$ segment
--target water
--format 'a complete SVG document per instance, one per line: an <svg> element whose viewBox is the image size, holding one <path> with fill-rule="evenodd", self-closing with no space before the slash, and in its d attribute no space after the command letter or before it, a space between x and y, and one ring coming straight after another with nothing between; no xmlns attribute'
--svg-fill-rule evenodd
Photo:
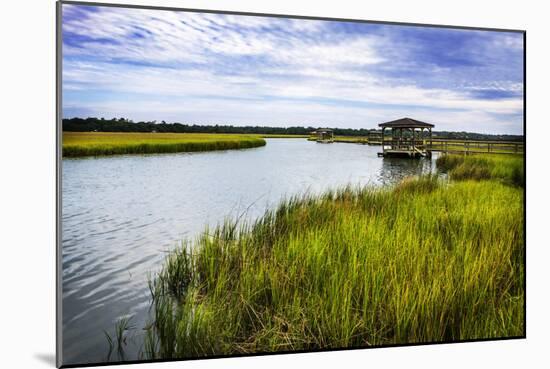
<svg viewBox="0 0 550 369"><path fill-rule="evenodd" d="M262 214L266 208L275 206L282 197L307 192L314 193L348 184L391 184L406 176L428 172L435 168L434 159L414 160L376 157L382 147L342 143L320 144L300 139L270 139L266 146L253 149L198 153L163 154L142 156L135 155L63 160L62 196L63 256L63 364L77 364L101 362L107 360L108 346L104 330L112 335L116 321L122 316L132 316L131 322L135 327L126 346L126 360L137 360L144 327L147 321L150 301L146 277L160 267L166 251L176 246L182 239L195 237L207 224L214 225L230 215L237 216L245 212L247 218L252 219ZM120 359L114 354L111 359Z"/></svg>

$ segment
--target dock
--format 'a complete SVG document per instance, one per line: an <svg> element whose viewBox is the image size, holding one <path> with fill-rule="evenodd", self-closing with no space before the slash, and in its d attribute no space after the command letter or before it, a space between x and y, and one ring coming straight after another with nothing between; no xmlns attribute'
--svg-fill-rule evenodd
<svg viewBox="0 0 550 369"><path fill-rule="evenodd" d="M469 140L441 139L433 139L428 149L433 152L464 154L488 153L495 154L524 154L525 146L524 142L518 141L491 141Z"/></svg>
<svg viewBox="0 0 550 369"><path fill-rule="evenodd" d="M452 154L465 154L463 155L488 153L493 154L524 154L525 142L513 141L490 141L468 140L446 139L432 139L431 143L425 140L416 143L416 146L425 146L428 153L425 157L430 157L433 152ZM397 150L393 151L406 157L410 157L408 149L412 142L402 141L405 149L400 152ZM388 146L392 146L396 148L400 147L395 143L391 143L389 139L385 141L384 145ZM384 156L382 152L378 152L378 156ZM422 157L420 154L415 157Z"/></svg>
<svg viewBox="0 0 550 369"><path fill-rule="evenodd" d="M319 143L333 143L334 141L334 133L332 129L326 128L320 128L315 131L314 131L309 134L316 137L316 142Z"/></svg>
<svg viewBox="0 0 550 369"><path fill-rule="evenodd" d="M336 142L369 145L377 145L382 147L382 151L376 154L380 157L431 158L434 152L454 154L474 154L479 153L502 154L525 154L525 141L510 141L451 139L445 139L433 136L432 130L436 125L409 118L402 118L397 120L378 124L381 130L370 130L367 136L335 136L332 128L320 128L310 133L308 140L320 143L331 143Z"/></svg>
<svg viewBox="0 0 550 369"><path fill-rule="evenodd" d="M432 128L434 128L433 124L428 123L409 118L403 118L379 124L382 129L382 152L378 153L379 156L388 157L408 157L412 158L425 157L431 157ZM390 130L390 138L386 139L386 130Z"/></svg>

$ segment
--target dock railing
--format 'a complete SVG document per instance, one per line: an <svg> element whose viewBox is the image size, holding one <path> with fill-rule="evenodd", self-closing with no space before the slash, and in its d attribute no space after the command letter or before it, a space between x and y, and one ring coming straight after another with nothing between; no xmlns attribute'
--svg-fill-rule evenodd
<svg viewBox="0 0 550 369"><path fill-rule="evenodd" d="M412 146L418 149L423 150L427 147L426 140L400 139L385 139L383 144L385 148L396 150L412 150Z"/></svg>
<svg viewBox="0 0 550 369"><path fill-rule="evenodd" d="M469 140L436 139L427 140L428 151L429 150L433 152L458 153L482 153L505 154L524 154L524 142L516 141L491 141Z"/></svg>

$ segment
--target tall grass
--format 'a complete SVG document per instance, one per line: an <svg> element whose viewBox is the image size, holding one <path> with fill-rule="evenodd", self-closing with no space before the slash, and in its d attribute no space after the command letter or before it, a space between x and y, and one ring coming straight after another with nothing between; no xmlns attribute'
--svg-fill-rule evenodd
<svg viewBox="0 0 550 369"><path fill-rule="evenodd" d="M147 352L150 358L178 358L228 354L334 348L519 336L524 334L523 318L524 290L523 189L494 181L472 181L446 182L430 176L407 180L391 188L347 188L317 196L301 196L290 198L252 224L240 224L230 220L175 250L168 256L163 268L150 283L153 298L154 314Z"/></svg>
<svg viewBox="0 0 550 369"><path fill-rule="evenodd" d="M480 180L493 179L517 186L524 186L524 160L522 156L512 155L456 155L448 154L440 156L437 160L437 166L440 170L448 173L451 179L456 180Z"/></svg>
<svg viewBox="0 0 550 369"><path fill-rule="evenodd" d="M103 155L130 154L168 153L179 152L191 152L250 148L262 146L266 144L265 140L259 136L249 135L217 134L193 134L171 133L114 133L92 132L64 132L62 151L64 157L92 156Z"/></svg>
<svg viewBox="0 0 550 369"><path fill-rule="evenodd" d="M109 347L108 353L105 361L110 361L113 350L116 346L118 360L125 361L125 347L127 344L127 336L128 332L136 328L130 324L132 316L125 316L119 319L118 319L115 325L114 339L107 331L104 331Z"/></svg>

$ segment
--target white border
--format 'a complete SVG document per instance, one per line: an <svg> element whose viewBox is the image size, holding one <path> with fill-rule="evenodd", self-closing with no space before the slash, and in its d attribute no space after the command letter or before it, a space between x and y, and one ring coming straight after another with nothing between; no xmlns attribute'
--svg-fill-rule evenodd
<svg viewBox="0 0 550 369"><path fill-rule="evenodd" d="M2 117L0 132L0 207L1 221L0 232L2 301L0 305L2 321L2 366L11 368L22 367L28 368L53 367L55 347L55 0L33 0L7 2L0 13ZM546 148L545 138L549 137L547 111L550 82L547 69L550 64L547 36L550 32L543 5L536 6L524 1L492 1L466 0L450 2L425 0L368 2L347 0L323 3L317 0L284 0L260 2L251 0L163 0L152 1L127 0L123 2L132 4L346 18L482 27L527 29L528 178L527 229L528 313L527 340L522 340L304 354L209 360L140 365L153 368L215 368L231 366L247 368L281 368L353 366L431 368L497 367L501 368L540 367L539 361L546 362L549 299L547 295L549 248L545 233L547 201Z"/></svg>

